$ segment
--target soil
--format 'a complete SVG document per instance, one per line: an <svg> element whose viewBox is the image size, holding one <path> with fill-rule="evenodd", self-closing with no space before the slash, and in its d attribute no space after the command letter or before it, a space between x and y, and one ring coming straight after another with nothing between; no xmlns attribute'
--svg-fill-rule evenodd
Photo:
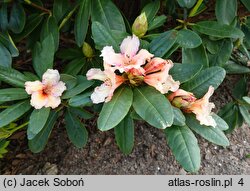
<svg viewBox="0 0 250 191"><path fill-rule="evenodd" d="M64 129L63 121L59 121L53 131L50 139L44 151L38 154L31 153L28 149L26 138L25 131L19 132L12 137L13 141L9 147L10 152L0 162L0 174L95 174L93 175L101 174L109 175L110 174L141 174L145 175L150 174L175 174L179 175L188 174L176 161L169 148L166 143L164 132L141 122L137 123L135 130L135 143L133 151L130 155L123 155L119 150L115 143L114 135L113 131L103 132L97 130L95 121L88 121L87 126L89 133L89 139L86 147L82 149L78 149L71 144L67 137L65 127ZM246 158L246 154L250 154L250 127L244 124L241 128L238 128L231 134L226 135L230 141L230 146L226 148L212 144L197 135L201 151L201 155L202 161L200 170L196 174L204 174L208 175L223 174L250 174L250 158ZM228 93L225 89L231 87L233 83L230 76L215 93L213 100L218 108L224 105L231 99Z"/></svg>

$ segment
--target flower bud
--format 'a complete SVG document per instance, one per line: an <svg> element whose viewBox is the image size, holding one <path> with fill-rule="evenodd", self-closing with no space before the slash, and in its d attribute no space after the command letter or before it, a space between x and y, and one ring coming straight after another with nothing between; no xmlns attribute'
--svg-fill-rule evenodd
<svg viewBox="0 0 250 191"><path fill-rule="evenodd" d="M172 103L172 105L176 107L181 109L184 108L188 107L190 103L186 100L181 97L177 97L173 99L171 103Z"/></svg>
<svg viewBox="0 0 250 191"><path fill-rule="evenodd" d="M82 47L82 51L84 55L88 58L92 58L94 55L93 49L91 47L88 43L84 42Z"/></svg>
<svg viewBox="0 0 250 191"><path fill-rule="evenodd" d="M147 18L145 12L144 12L140 14L135 20L132 26L132 33L139 37L139 38L143 37L146 33L148 29L148 25Z"/></svg>

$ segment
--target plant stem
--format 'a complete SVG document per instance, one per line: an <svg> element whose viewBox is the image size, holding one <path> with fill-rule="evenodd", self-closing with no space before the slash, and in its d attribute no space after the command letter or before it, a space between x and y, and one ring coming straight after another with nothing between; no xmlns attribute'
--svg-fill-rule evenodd
<svg viewBox="0 0 250 191"><path fill-rule="evenodd" d="M52 15L51 11L34 3L29 0L24 0L25 4L26 2L27 4L32 6L47 13L51 16Z"/></svg>
<svg viewBox="0 0 250 191"><path fill-rule="evenodd" d="M70 18L73 14L77 8L79 6L75 6L73 10L71 10L67 16L63 19L59 26L59 31L61 29Z"/></svg>

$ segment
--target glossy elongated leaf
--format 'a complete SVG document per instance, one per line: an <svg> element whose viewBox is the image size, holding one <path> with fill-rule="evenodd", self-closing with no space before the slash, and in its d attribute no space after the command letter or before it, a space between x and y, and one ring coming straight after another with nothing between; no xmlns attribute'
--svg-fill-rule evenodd
<svg viewBox="0 0 250 191"><path fill-rule="evenodd" d="M195 172L199 169L201 160L200 153L200 149L196 138L190 129L186 126L181 126L183 127L177 126L172 126L172 127L165 129L165 133L167 141L167 142L173 153L177 161L181 164L184 169L191 172Z"/></svg>
<svg viewBox="0 0 250 191"><path fill-rule="evenodd" d="M54 42L55 52L58 48L59 44L59 31L57 23L55 17L51 16L49 16L45 21L42 27L42 32L41 30L40 37L41 41L43 41L48 36L51 34L53 38Z"/></svg>
<svg viewBox="0 0 250 191"><path fill-rule="evenodd" d="M181 7L184 7L189 8L193 7L196 2L196 0L177 0L177 1Z"/></svg>
<svg viewBox="0 0 250 191"><path fill-rule="evenodd" d="M113 128L119 124L124 118L127 114L132 104L133 98L133 94L132 90L128 87L123 86L116 90L110 102L104 103L103 107L101 111L97 122L98 128L102 131L106 131Z"/></svg>
<svg viewBox="0 0 250 191"><path fill-rule="evenodd" d="M21 100L29 97L29 96L24 89L20 88L9 88L5 89L0 89L0 102L12 101L17 100Z"/></svg>
<svg viewBox="0 0 250 191"><path fill-rule="evenodd" d="M238 80L233 89L232 94L235 99L241 99L242 97L247 95L248 93L248 83L246 78L243 77L239 80Z"/></svg>
<svg viewBox="0 0 250 191"><path fill-rule="evenodd" d="M198 98L203 96L208 90L209 86L213 86L215 89L221 84L224 79L226 73L224 69L220 67L212 67L204 70L203 70L193 78L189 81L183 84L182 87L184 89L193 93Z"/></svg>
<svg viewBox="0 0 250 191"><path fill-rule="evenodd" d="M61 50L57 52L56 57L61 58L59 59L67 60L82 59L84 56L82 51L79 47L75 47L73 48L59 49Z"/></svg>
<svg viewBox="0 0 250 191"><path fill-rule="evenodd" d="M188 29L183 29L179 31L178 30L177 37L177 43L179 43L181 47L186 48L195 48L199 46L202 42L202 41L198 34Z"/></svg>
<svg viewBox="0 0 250 191"><path fill-rule="evenodd" d="M229 127L227 123L220 117L214 113L213 112L212 116L214 120L215 120L217 125L216 126L215 128L219 128L220 130L224 131L228 129L229 129Z"/></svg>
<svg viewBox="0 0 250 191"><path fill-rule="evenodd" d="M97 21L98 22L105 26L107 29L112 30L116 30L125 32L126 31L125 24L123 18L121 14L117 8L111 0L97 0L92 2L91 18L93 22Z"/></svg>
<svg viewBox="0 0 250 191"><path fill-rule="evenodd" d="M74 31L76 42L79 47L83 45L88 29L90 13L91 9L91 0L82 0L80 3L80 5L76 18L74 29Z"/></svg>
<svg viewBox="0 0 250 191"><path fill-rule="evenodd" d="M228 0L230 1L224 0L217 0L216 2L216 6L215 11L216 17L219 23L224 24L230 25L236 16L237 14L237 0Z"/></svg>
<svg viewBox="0 0 250 191"><path fill-rule="evenodd" d="M172 30L163 33L158 37L153 40L150 44L149 48L151 53L158 57L163 57L171 48L174 44L176 40L177 32L176 30Z"/></svg>
<svg viewBox="0 0 250 191"><path fill-rule="evenodd" d="M147 20L149 24L152 20L153 22L153 20L157 13L160 8L160 1L158 0L147 4L142 10L141 13L145 12L147 19Z"/></svg>
<svg viewBox="0 0 250 191"><path fill-rule="evenodd" d="M43 108L41 109L34 109L32 113L31 112L30 120L28 125L27 134L29 140L31 140L42 130L45 125L50 114L50 108Z"/></svg>
<svg viewBox="0 0 250 191"><path fill-rule="evenodd" d="M17 33L21 33L24 28L26 19L26 15L24 10L21 4L19 3L14 3L11 10L9 22L8 27L12 32Z"/></svg>
<svg viewBox="0 0 250 191"><path fill-rule="evenodd" d="M18 71L11 68L8 68L0 66L0 80L5 82L15 87L24 87L24 83L30 79L25 76L25 75Z"/></svg>
<svg viewBox="0 0 250 191"><path fill-rule="evenodd" d="M65 67L63 71L63 72L74 76L78 74L86 63L86 59L84 58L80 58L78 59L79 58L75 59L68 63Z"/></svg>
<svg viewBox="0 0 250 191"><path fill-rule="evenodd" d="M248 67L241 65L238 64L232 61L228 61L223 67L229 75L230 74L248 74L250 73L250 69Z"/></svg>
<svg viewBox="0 0 250 191"><path fill-rule="evenodd" d="M6 33L0 33L0 44L2 43L9 51L12 57L17 57L19 54L19 52L12 39L8 32L4 32Z"/></svg>
<svg viewBox="0 0 250 191"><path fill-rule="evenodd" d="M244 119L247 124L250 125L250 115L249 110L246 106L242 105L240 105L239 108L240 112Z"/></svg>
<svg viewBox="0 0 250 191"><path fill-rule="evenodd" d="M129 113L114 129L116 142L121 151L125 154L130 154L133 148L134 142L134 125L133 120L130 115Z"/></svg>
<svg viewBox="0 0 250 191"><path fill-rule="evenodd" d="M241 0L241 1L248 10L249 12L250 10L250 2L247 0Z"/></svg>
<svg viewBox="0 0 250 191"><path fill-rule="evenodd" d="M36 14L31 14L27 19L27 21L24 28L22 32L14 36L15 43L17 41L21 41L22 39L26 37L32 32L36 29L36 28L41 22L43 18L43 14L39 14L35 13Z"/></svg>
<svg viewBox="0 0 250 191"><path fill-rule="evenodd" d="M76 86L77 82L77 78L71 75L67 74L60 74L60 80L64 82L66 85L67 91L71 89Z"/></svg>
<svg viewBox="0 0 250 191"><path fill-rule="evenodd" d="M179 82L183 83L189 80L195 76L201 70L203 66L201 64L181 63L183 64L177 63L175 63L173 67L174 68L171 68L169 73L172 75L173 79L177 80L175 81L181 81Z"/></svg>
<svg viewBox="0 0 250 191"><path fill-rule="evenodd" d="M0 58L1 58L0 62L0 66L7 67L11 67L12 61L11 55L7 48L0 43Z"/></svg>
<svg viewBox="0 0 250 191"><path fill-rule="evenodd" d="M82 108L76 107L69 107L68 109L71 113L77 117L84 119L90 119L94 117L94 114Z"/></svg>
<svg viewBox="0 0 250 191"><path fill-rule="evenodd" d="M218 22L214 21L200 21L202 22L198 22L196 25L192 26L193 29L203 34L205 34L213 37L226 38L242 38L244 37L244 33L239 29L235 28L235 27L223 24L219 24Z"/></svg>
<svg viewBox="0 0 250 191"><path fill-rule="evenodd" d="M200 47L190 49L184 48L182 50L182 63L189 63L194 64L201 65L205 68L209 66L209 63L207 54L205 49L203 45L198 46Z"/></svg>
<svg viewBox="0 0 250 191"><path fill-rule="evenodd" d="M113 46L114 50L118 51L119 50L119 46L117 45L121 42L117 42L115 38L109 29L105 27L105 26L98 22L93 22L92 25L92 31L93 39L95 43L96 48L100 50L106 45Z"/></svg>
<svg viewBox="0 0 250 191"><path fill-rule="evenodd" d="M0 8L0 22L1 20L0 24L0 28L2 31L6 31L8 27L8 16L7 7L7 3L3 3Z"/></svg>
<svg viewBox="0 0 250 191"><path fill-rule="evenodd" d="M63 18L66 14L70 8L70 3L69 1L61 0L54 0L53 7L53 14L57 22L57 23L63 19Z"/></svg>
<svg viewBox="0 0 250 191"><path fill-rule="evenodd" d="M172 107L166 97L160 93L160 92L153 88L151 87L145 86L143 87L139 87L134 89L134 96L133 107L138 115L151 125L157 128L162 129L166 129L164 128L169 127L172 125L174 116Z"/></svg>
<svg viewBox="0 0 250 191"><path fill-rule="evenodd" d="M49 137L58 117L58 113L53 111L52 110L48 118L46 123L43 128L33 139L28 141L29 149L34 153L38 153L42 151L45 147L48 141Z"/></svg>
<svg viewBox="0 0 250 191"><path fill-rule="evenodd" d="M224 66L229 59L231 55L233 48L233 44L230 39L225 39L223 40L222 40L219 46L219 48L216 53L217 54L211 55L210 56L210 66L222 66L220 67Z"/></svg>
<svg viewBox="0 0 250 191"><path fill-rule="evenodd" d="M149 23L148 27L148 31L154 30L155 29L161 26L166 22L167 18L165 15L159 15L161 16L157 16Z"/></svg>
<svg viewBox="0 0 250 191"><path fill-rule="evenodd" d="M55 52L54 39L51 33L40 43L41 42L37 42L32 52L33 64L33 66L35 70L39 77L40 77L48 70L46 69L51 69L53 68L54 54Z"/></svg>
<svg viewBox="0 0 250 191"><path fill-rule="evenodd" d="M245 96L244 95L243 100L249 104L250 104L250 97Z"/></svg>
<svg viewBox="0 0 250 191"><path fill-rule="evenodd" d="M194 116L195 115L186 115L186 122L187 126L200 135L204 138L213 143L222 146L229 146L229 142L227 138L221 129L215 127L215 128L210 126L200 125L199 121L196 120Z"/></svg>
<svg viewBox="0 0 250 191"><path fill-rule="evenodd" d="M86 145L88 137L88 133L85 127L75 115L68 110L67 110L65 115L66 127L65 125L67 132L68 136L71 141L76 147L81 148Z"/></svg>
<svg viewBox="0 0 250 191"><path fill-rule="evenodd" d="M181 110L175 107L173 107L173 111L174 117L173 125L180 126L184 126L185 124L185 117L181 111Z"/></svg>
<svg viewBox="0 0 250 191"><path fill-rule="evenodd" d="M93 85L94 82L92 81L87 80L87 78L83 76L77 76L77 85L74 87L70 89L63 94L62 99L67 99L79 94L88 88L92 85Z"/></svg>
<svg viewBox="0 0 250 191"><path fill-rule="evenodd" d="M0 128L5 126L14 121L20 117L28 111L31 107L29 100L25 101L23 101L10 106L7 109L3 110L0 114Z"/></svg>
<svg viewBox="0 0 250 191"><path fill-rule="evenodd" d="M86 92L88 93L84 93L73 97L69 100L69 105L73 107L78 107L91 106L92 104L92 100L90 98L91 93L90 92Z"/></svg>

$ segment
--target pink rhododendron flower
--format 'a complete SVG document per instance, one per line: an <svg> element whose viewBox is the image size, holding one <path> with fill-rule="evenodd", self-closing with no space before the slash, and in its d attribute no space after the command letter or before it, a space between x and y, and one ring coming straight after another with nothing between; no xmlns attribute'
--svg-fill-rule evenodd
<svg viewBox="0 0 250 191"><path fill-rule="evenodd" d="M191 105L186 109L192 112L196 115L196 119L199 120L201 125L203 125L215 127L216 125L216 123L211 114L212 114L212 109L216 107L215 106L214 103L209 102L209 99L212 95L214 91L214 88L211 86L210 86L207 93L205 94L203 98L197 100L190 104Z"/></svg>
<svg viewBox="0 0 250 191"><path fill-rule="evenodd" d="M169 102L170 100L174 106L178 107L184 111L185 112L189 113L193 113L196 115L196 119L199 120L201 125L211 126L215 127L217 125L216 124L215 120L211 117L212 112L211 112L214 107L215 109L215 107L214 103L210 103L209 100L214 91L214 87L210 86L207 93L205 94L203 98L199 99L196 99L193 94L193 93L180 89L175 92L168 95Z"/></svg>
<svg viewBox="0 0 250 191"><path fill-rule="evenodd" d="M92 99L93 103L100 103L105 101L106 102L110 101L116 88L121 85L124 81L124 78L121 76L116 75L113 70L109 67L106 67L104 71L94 68L89 70L86 75L88 80L96 79L99 80L103 81L104 83L94 89L94 91L91 96L91 101Z"/></svg>
<svg viewBox="0 0 250 191"><path fill-rule="evenodd" d="M166 60L159 58L154 58L144 67L145 73L144 82L151 86L155 87L155 88L163 94L165 94L169 91L175 91L179 88L180 82L178 81L173 80L172 76L170 74L169 76L169 71L173 66L173 62L170 60Z"/></svg>
<svg viewBox="0 0 250 191"><path fill-rule="evenodd" d="M50 107L54 109L54 108L58 107L61 102L60 95L61 97L62 93L66 90L65 82L59 81L60 80L60 76L58 70L49 69L43 74L42 78L42 82L38 81L32 81L34 82L29 81L25 82L25 89L27 93L31 95L31 100L30 102L32 106L36 109L40 109L43 107Z"/></svg>
<svg viewBox="0 0 250 191"><path fill-rule="evenodd" d="M102 52L101 56L102 56L104 61L104 65L106 65L114 67L114 69L118 69L121 73L126 72L127 72L131 69L138 69L142 70L141 66L151 59L154 55L149 53L146 49L141 49L138 53L140 42L137 36L133 35L134 36L129 36L123 40L123 41L120 46L120 49L121 53L115 53L115 52L112 46L105 46L101 52Z"/></svg>

